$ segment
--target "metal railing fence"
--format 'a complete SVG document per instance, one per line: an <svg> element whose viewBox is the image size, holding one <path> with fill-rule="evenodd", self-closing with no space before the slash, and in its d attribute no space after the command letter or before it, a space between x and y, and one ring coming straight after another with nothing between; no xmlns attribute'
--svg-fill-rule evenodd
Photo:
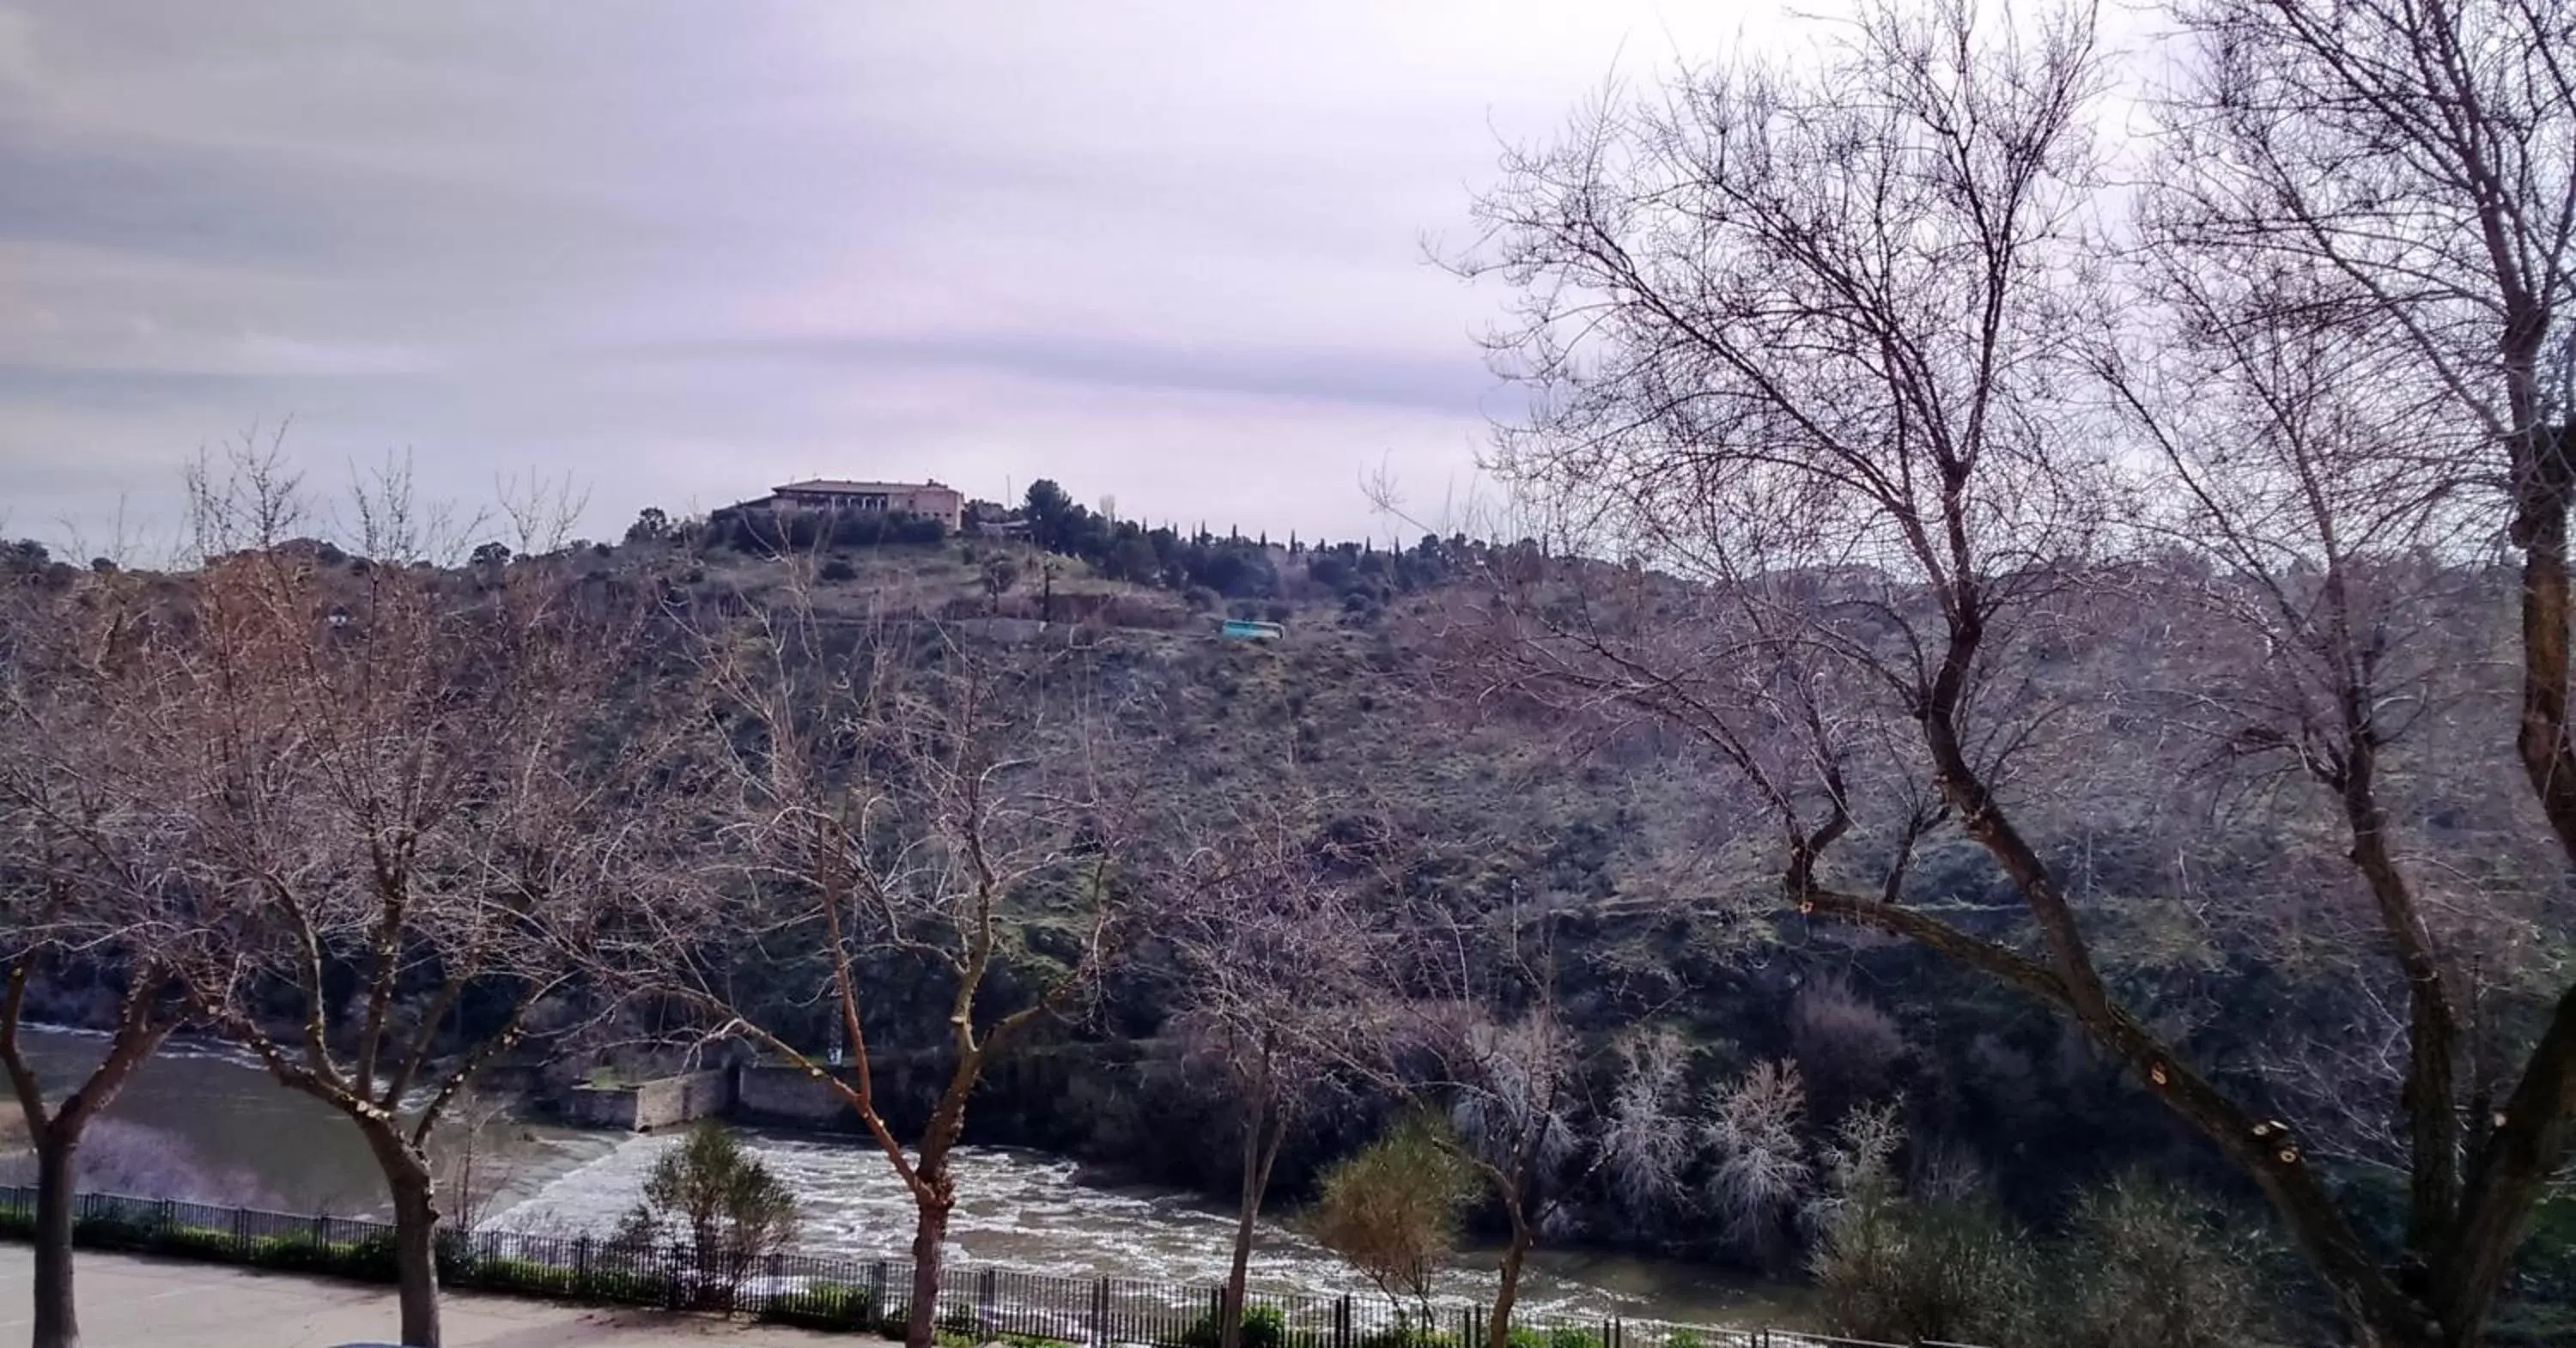
<svg viewBox="0 0 2576 1348"><path fill-rule="evenodd" d="M913 1276L910 1262L788 1253L747 1258L682 1242L642 1243L595 1237L442 1229L436 1239L441 1285L603 1303L724 1312L817 1329L902 1335ZM1135 1280L1068 1278L954 1263L943 1270L935 1317L944 1337L1033 1348L1062 1343L1097 1348L1217 1348L1222 1288ZM85 1192L75 1206L75 1246L189 1258L390 1283L395 1280L394 1228L374 1219L280 1213ZM1255 1291L1246 1298L1241 1348L1481 1348L1487 1309L1455 1302L1408 1309L1380 1296L1286 1296ZM1513 1323L1513 1348L1907 1348L1803 1332L1608 1318L1595 1321L1541 1316ZM32 1229L36 1197L33 1186L0 1186L0 1235L23 1239Z"/></svg>

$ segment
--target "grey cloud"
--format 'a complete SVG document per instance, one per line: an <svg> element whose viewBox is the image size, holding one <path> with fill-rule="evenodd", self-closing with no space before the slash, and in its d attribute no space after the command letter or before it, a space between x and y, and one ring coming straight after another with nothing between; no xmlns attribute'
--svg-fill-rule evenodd
<svg viewBox="0 0 2576 1348"><path fill-rule="evenodd" d="M645 359L774 362L852 371L950 369L1124 388L1244 395L1268 399L1380 405L1455 415L1476 415L1496 382L1465 344L1445 355L1406 351L1259 349L1236 345L1145 344L1098 338L979 335L954 337L858 336L752 340L640 349Z"/></svg>
<svg viewBox="0 0 2576 1348"><path fill-rule="evenodd" d="M1212 6L1187 0L1119 4L450 3L253 0L218 7L119 0L0 0L0 508L12 520L99 521L130 493L166 509L178 461L206 441L292 416L294 448L319 465L415 447L425 485L469 497L530 466L595 482L593 530L610 532L639 505L726 501L795 470L938 476L990 495L1043 474L1146 513L1355 534L1372 526L1358 471L1383 459L1440 485L1469 472L1490 412L1509 405L1467 337L1496 302L1422 265L1417 238L1457 226L1503 135L1543 135L1611 66L1665 40L1731 33L1743 16L1653 0Z"/></svg>
<svg viewBox="0 0 2576 1348"><path fill-rule="evenodd" d="M325 174L239 149L122 145L90 150L46 144L0 143L0 175L12 184L12 201L0 214L0 238L107 248L143 257L301 266L341 270L360 264L391 265L436 239L436 220L421 209L426 194L395 178L344 169Z"/></svg>

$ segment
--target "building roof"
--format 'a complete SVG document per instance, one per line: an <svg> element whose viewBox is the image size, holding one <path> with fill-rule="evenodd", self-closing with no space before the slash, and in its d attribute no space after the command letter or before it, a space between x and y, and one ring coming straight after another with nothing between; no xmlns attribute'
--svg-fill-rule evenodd
<svg viewBox="0 0 2576 1348"><path fill-rule="evenodd" d="M775 492L805 491L855 494L878 493L900 493L927 490L955 491L955 489L934 481L912 483L896 482L878 482L832 479L812 479L772 487Z"/></svg>

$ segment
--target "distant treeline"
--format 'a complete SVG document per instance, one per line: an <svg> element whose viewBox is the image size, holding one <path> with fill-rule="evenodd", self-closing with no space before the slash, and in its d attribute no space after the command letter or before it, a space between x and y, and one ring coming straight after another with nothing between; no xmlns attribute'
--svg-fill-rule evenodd
<svg viewBox="0 0 2576 1348"><path fill-rule="evenodd" d="M1267 534L1215 533L1203 525L1190 530L1119 519L1081 505L1052 479L1039 479L1015 506L979 501L968 507L968 519L1003 526L1043 551L1080 560L1108 579L1181 591L1204 590L1212 598L1244 602L1335 595L1352 611L1375 607L1394 597L1437 585L1486 560L1491 545L1462 535L1425 534L1411 547L1383 549L1368 541L1308 542L1292 534L1284 544L1274 546ZM876 546L936 544L947 535L939 520L902 512L803 509L780 511L751 503L717 509L702 522L673 521L660 509L646 509L627 533L628 542L663 540L693 535L702 545L762 556Z"/></svg>

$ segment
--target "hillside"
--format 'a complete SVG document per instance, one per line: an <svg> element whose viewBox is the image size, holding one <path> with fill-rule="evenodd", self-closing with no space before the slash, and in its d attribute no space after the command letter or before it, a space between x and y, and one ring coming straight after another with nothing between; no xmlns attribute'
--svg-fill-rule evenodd
<svg viewBox="0 0 2576 1348"><path fill-rule="evenodd" d="M519 559L488 556L448 578L464 594L495 566L556 570L592 595L648 595L676 626L706 631L790 606L853 633L931 618L972 644L1078 643L1088 686L1072 691L1111 723L1126 791L1180 826L1236 803L1291 797L1318 803L1314 829L1391 839L1365 886L1546 933L1557 1001L1576 1030L1603 1048L1644 1025L1673 1031L1690 1050L1686 1099L1697 1103L1767 1059L1798 1064L1816 1136L1860 1101L1900 1101L1918 1175L1995 1192L2025 1221L2052 1221L2078 1185L2140 1165L2243 1199L2195 1141L2044 1009L1902 943L1782 909L1778 844L1702 743L1651 722L1590 720L1491 692L1473 660L1481 599L1502 572L1581 578L1589 567L1449 539L1407 549L1283 546L1086 523L1070 511L1052 537L834 544L820 536L789 561L734 547L717 521ZM2110 977L2213 1072L2307 1120L2342 1093L2383 1088L2385 1008L2346 1001L2345 962L2373 958L2324 800L2277 776L2243 772L2158 701L2170 690L2232 677L2236 654L2156 615L2152 575L2122 604L2053 629L2017 692L2037 729L2016 750L2013 807L2069 875ZM1129 952L1102 1001L989 1078L970 1117L970 1138L1063 1149L1120 1172L1225 1191L1235 1166L1227 1113L1171 1055L1168 973L1150 939ZM2391 774L2403 830L2429 853L2484 859L2450 881L2510 914L2482 993L2490 1034L2511 1036L2569 960L2570 896L2531 838L2501 739L2510 695L2473 659L2446 668L2430 700L2458 731ZM1641 1206L1604 1172L1574 1176L1559 1236L1777 1267L1784 1251L1749 1248L1720 1224L1709 1174L1668 1204ZM1905 882L1910 903L2018 942L2010 883L1954 828L1925 837ZM932 971L892 958L871 969L871 1036L891 1060L935 1060L947 1001ZM815 1049L830 1037L807 952L743 952L765 1015ZM1302 1194L1317 1166L1365 1139L1388 1104L1363 1092L1294 1140L1280 1165L1284 1192ZM2351 1185L2367 1191L2382 1125L2355 1108L2313 1143ZM2453 653L2502 636L2501 590L2463 572ZM1221 640L1213 618L1229 612L1283 623L1278 643ZM1652 622L1688 629L1691 587L1660 583ZM77 588L85 574L21 554L18 574L36 584ZM2564 1202L2545 1213L2541 1260L2566 1242ZM1864 825L1851 863L1876 866L1890 842ZM1043 964L1048 934L1032 922L1014 958ZM900 1071L889 1091L927 1091L933 1073ZM316 564L350 573L364 564L317 545ZM148 582L179 603L187 577ZM1613 1083L1592 1082L1586 1108L1601 1108ZM83 1015L75 988L53 1009ZM1026 995L1006 970L997 995Z"/></svg>
<svg viewBox="0 0 2576 1348"><path fill-rule="evenodd" d="M1150 763L1152 792L1212 801L1257 796L1291 783L1398 822L1417 850L1405 873L1468 904L1555 914L1569 1006L1600 1034L1645 1018L1686 1028L1713 1082L1760 1058L1789 1054L1849 1095L1901 1090L1926 1148L1987 1174L2029 1212L2044 1214L2073 1181L2141 1160L2192 1168L2193 1146L2042 1013L1886 940L1777 912L1774 846L1740 814L1700 749L1652 726L1570 727L1462 695L1453 632L1498 555L1431 540L1407 553L1237 545L1260 564L1234 594L1107 575L1113 568L1020 541L972 540L819 551L816 607L855 618L894 611L943 614L998 640L1052 609L1090 634L1104 695ZM2221 1065L2257 1081L2291 1048L2367 1036L2366 1009L2326 1001L2330 972L2353 948L2335 898L2324 803L2280 783L2187 764L2207 752L2156 715L2095 709L2058 721L2026 753L2014 788L2037 832L2086 879L2085 906L2121 979ZM2032 697L2167 686L2211 676L2228 658L2123 615L2063 639ZM2410 761L2400 794L2431 847L2458 851L2524 826L2493 734L2476 753ZM1214 1185L1230 1163L1220 1141L1195 1158L1135 1145L1118 1118L1092 1123L998 1103L981 1115L995 1140L1036 1139ZM1935 833L1916 859L1908 889L1916 902L2009 932L2013 900L2006 881L1963 836ZM604 561L670 575L698 596L759 603L792 569L722 548L628 547ZM2536 934L2522 967L2534 975L2565 960L2566 900L2539 859L2492 847L2490 884L2516 888ZM1600 1238L1688 1241L1687 1213L1644 1223L1602 1201L1588 1224ZM1085 1038L1153 1036L1157 1019L1142 979ZM1281 618L1291 634L1277 646L1217 640L1206 613ZM2502 689L2463 685L2444 693L2465 723L2503 708ZM2461 640L2493 639L2501 609L2463 609Z"/></svg>

